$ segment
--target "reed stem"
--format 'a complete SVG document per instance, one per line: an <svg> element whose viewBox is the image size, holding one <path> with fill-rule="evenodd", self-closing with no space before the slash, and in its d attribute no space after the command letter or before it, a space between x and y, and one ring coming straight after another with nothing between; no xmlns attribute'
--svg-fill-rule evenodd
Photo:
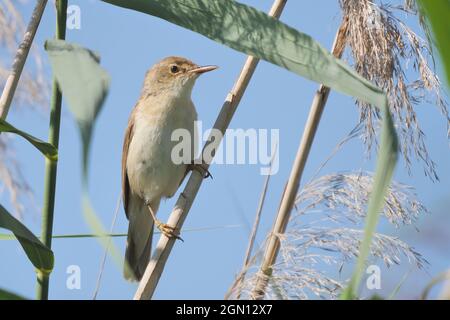
<svg viewBox="0 0 450 320"><path fill-rule="evenodd" d="M174 238L169 239L165 236L161 236L154 253L139 284L138 288L133 299L140 300L151 299L155 290L175 242ZM222 133L222 137L230 122L249 83L259 61L260 60L249 55L234 86L228 95L216 120L214 127ZM185 220L203 180L202 175L196 171L193 171L169 218L168 224L175 227L180 230ZM269 15L278 18L283 10L287 0L275 0L270 11ZM207 148L211 149L211 143L213 146L213 150L217 150L222 140L212 135L208 139L204 147L203 151ZM205 164L207 169L212 159L208 159Z"/></svg>
<svg viewBox="0 0 450 320"><path fill-rule="evenodd" d="M48 0L38 0L34 9L22 41L17 50L12 67L12 69L6 81L0 100L0 119L5 120L9 111L10 107L12 101L29 52L46 6Z"/></svg>
<svg viewBox="0 0 450 320"><path fill-rule="evenodd" d="M330 92L330 88L320 85L311 105L310 111L292 168L289 179L282 195L281 203L270 235L268 241L261 265L257 275L256 283L252 292L252 298L258 300L263 299L267 289L268 281L272 273L272 267L276 260L279 252L280 246L279 235L285 232L299 187L301 179L320 120ZM344 20L341 25L336 35L333 46L332 52L337 58L341 57L345 46L347 27L347 20Z"/></svg>
<svg viewBox="0 0 450 320"><path fill-rule="evenodd" d="M42 216L42 228L41 232L42 242L49 248L51 248L54 214L57 173L57 161L53 161L46 159L45 166L45 175L44 196ZM62 93L54 77L53 84L51 102L51 109L48 142L57 148L59 145L60 122L61 116ZM67 5L67 0L56 0L56 39L64 40L66 35ZM48 300L49 282L50 274L44 273L38 271L37 280L37 289L36 298L39 300Z"/></svg>

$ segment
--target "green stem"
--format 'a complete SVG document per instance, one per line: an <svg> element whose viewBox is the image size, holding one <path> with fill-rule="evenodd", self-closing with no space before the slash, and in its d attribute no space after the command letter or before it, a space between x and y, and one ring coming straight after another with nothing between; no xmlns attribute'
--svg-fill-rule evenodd
<svg viewBox="0 0 450 320"><path fill-rule="evenodd" d="M51 248L55 199L57 168L57 161L51 161L46 158L45 167L45 175L44 196L42 216L42 241L47 247ZM51 103L51 109L48 141L57 148L59 144L60 121L61 113L62 95L59 87L55 79L53 79L53 85ZM56 0L56 39L65 40L66 31L67 9L67 0ZM36 298L39 300L47 300L49 288L49 274L38 272L37 279L37 289Z"/></svg>

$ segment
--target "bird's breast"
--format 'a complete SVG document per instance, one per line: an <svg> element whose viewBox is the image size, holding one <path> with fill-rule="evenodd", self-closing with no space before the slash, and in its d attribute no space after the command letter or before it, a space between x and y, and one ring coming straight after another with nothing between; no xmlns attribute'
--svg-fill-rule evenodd
<svg viewBox="0 0 450 320"><path fill-rule="evenodd" d="M196 119L195 109L192 104L193 112L187 108L181 108L172 110L168 108L161 110L157 108L152 108L144 109L136 113L133 135L128 152L127 163L127 172L131 190L143 198L150 201L163 197L170 197L175 193L186 170L186 164L176 164L172 158L172 149L178 142L172 140L172 133L178 129L183 129L190 133L191 137L194 137L194 123Z"/></svg>

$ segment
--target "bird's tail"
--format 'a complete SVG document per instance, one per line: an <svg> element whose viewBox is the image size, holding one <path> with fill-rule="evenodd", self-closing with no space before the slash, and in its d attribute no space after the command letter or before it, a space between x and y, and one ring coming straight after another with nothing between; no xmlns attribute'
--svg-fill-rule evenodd
<svg viewBox="0 0 450 320"><path fill-rule="evenodd" d="M150 259L153 231L153 225L154 223L148 209L143 200L134 198L131 204L129 218L129 224L126 249L125 255L124 274L125 279L132 281L137 281L141 280Z"/></svg>

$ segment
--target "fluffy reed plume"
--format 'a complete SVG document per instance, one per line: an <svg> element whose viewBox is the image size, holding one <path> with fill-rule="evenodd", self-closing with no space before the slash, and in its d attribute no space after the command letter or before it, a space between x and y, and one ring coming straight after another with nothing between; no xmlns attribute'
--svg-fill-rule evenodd
<svg viewBox="0 0 450 320"><path fill-rule="evenodd" d="M5 82L10 72L10 68L12 64L12 59L16 52L18 45L22 39L26 30L26 26L20 13L17 8L17 1L5 0L0 0L0 52L2 53L0 61L0 87L3 88ZM14 98L14 102L15 106L28 106L33 107L46 106L48 101L49 93L49 85L44 76L43 65L41 57L38 50L31 49L30 56L27 67L23 72ZM26 3L28 0L20 0L19 3ZM4 59L6 57L9 59Z"/></svg>
<svg viewBox="0 0 450 320"><path fill-rule="evenodd" d="M5 135L1 135L0 138L0 196L5 189L9 192L10 200L14 207L16 215L20 217L23 211L23 207L20 200L21 197L26 196L31 197L31 189L22 175L20 168L16 160L13 148L10 147L11 139Z"/></svg>
<svg viewBox="0 0 450 320"><path fill-rule="evenodd" d="M269 280L269 288L264 298L269 299L306 299L316 297L331 299L337 298L346 281L337 276L345 264L353 261L359 253L359 245L363 235L363 228L367 205L373 179L369 173L341 173L321 177L305 185L296 199L296 211L291 218L285 235L280 235L281 245L281 254L273 268L273 273ZM386 204L381 215L396 227L412 224L419 215L427 212L426 208L417 200L411 187L393 182L386 197ZM404 260L421 268L427 264L426 260L412 248L397 238L378 233L374 237L371 248L371 260L375 263L381 260L386 266L397 265ZM253 288L258 268L251 266L247 271L248 277L237 287L232 290L231 299L239 293L241 298L249 298ZM252 261L257 261L260 255L259 251Z"/></svg>
<svg viewBox="0 0 450 320"><path fill-rule="evenodd" d="M9 0L0 0L0 88L3 88L6 80L10 72L11 64L19 43L23 38L25 31L25 25L21 15L17 7L18 2ZM43 68L41 58L37 50L33 50L29 53L32 59L29 59L27 67L22 74L13 102L15 107L20 106L30 107L43 106L47 105L48 98L49 86L44 76ZM18 164L15 159L13 148L11 147L12 139L7 134L0 134L0 194L6 189L10 195L10 199L15 208L15 213L20 216L22 211L22 207L19 200L21 196L31 194L29 187L22 175ZM19 3L25 3L25 0L20 0Z"/></svg>
<svg viewBox="0 0 450 320"><path fill-rule="evenodd" d="M306 213L321 205L325 207L332 214L327 216L334 221L343 222L343 217L353 223L357 223L361 219L365 217L367 209L366 204L368 203L373 183L372 175L368 173L343 173L322 176L312 181L306 185L297 196L296 201L296 209L301 214ZM418 200L413 188L409 186L393 181L390 186L387 194L385 198L386 203L382 214L389 220L389 222L397 227L414 223L420 213L427 213L426 209ZM335 212L339 212L338 217Z"/></svg>
<svg viewBox="0 0 450 320"><path fill-rule="evenodd" d="M447 125L447 135L450 135L449 127L450 121L447 103L443 96L440 82L434 70L434 61L432 56L431 37L424 20L417 9L415 0L407 0L402 4L396 6L379 1L371 0L339 0L343 15L349 18L349 23L347 43L350 48L355 70L363 76L387 91L391 109L400 139L401 151L405 160L408 170L410 170L412 156L423 162L425 174L433 180L438 180L435 165L428 152L424 133L421 129L414 106L427 102L436 105L444 117ZM363 125L362 134L366 147L370 150L375 139L378 127L378 120L380 116L376 108L358 101L357 105L360 111L360 120ZM425 38L419 36L398 17L400 14L403 20L418 18Z"/></svg>

